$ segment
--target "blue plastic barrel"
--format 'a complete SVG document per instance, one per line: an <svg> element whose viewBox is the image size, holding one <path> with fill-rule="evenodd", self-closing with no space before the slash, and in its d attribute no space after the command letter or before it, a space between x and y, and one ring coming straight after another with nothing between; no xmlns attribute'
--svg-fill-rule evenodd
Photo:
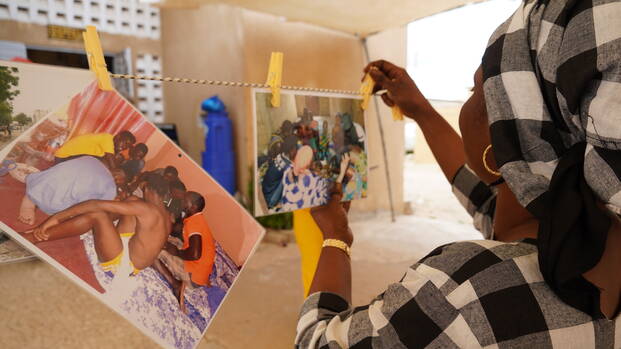
<svg viewBox="0 0 621 349"><path fill-rule="evenodd" d="M216 95L202 102L201 108L206 115L203 119L204 124L206 128L205 137L205 150L202 154L202 166L211 176L231 194L234 195L236 188L235 159L233 144L233 134L232 123L228 116L228 113L223 103Z"/></svg>

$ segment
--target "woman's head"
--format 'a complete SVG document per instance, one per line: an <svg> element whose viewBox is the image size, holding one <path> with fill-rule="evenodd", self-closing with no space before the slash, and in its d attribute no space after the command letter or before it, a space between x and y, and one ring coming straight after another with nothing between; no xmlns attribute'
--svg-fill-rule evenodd
<svg viewBox="0 0 621 349"><path fill-rule="evenodd" d="M497 29L491 37L482 59L485 99L489 116L489 129L494 149L494 158L517 201L538 219L538 260L542 276L559 298L585 313L599 317L602 313L597 305L601 291L585 282L585 272L592 270L608 249L607 240L611 223L603 204L621 207L621 177L619 173L621 134L618 120L619 90L618 85L621 62L618 47L621 30L621 21L610 21L607 16L591 16L590 13L605 13L615 1L523 1L512 17ZM603 277L609 278L618 276L618 269Z"/></svg>
<svg viewBox="0 0 621 349"><path fill-rule="evenodd" d="M489 184L497 180L497 176L493 175L486 170L483 161L483 154L485 150L491 143L485 99L483 89L483 78L482 69L480 68L475 72L474 79L474 85L471 96L464 104L461 110L459 118L459 125L464 145L464 149L468 166L484 181ZM487 164L496 171L496 164L495 164L492 150L486 157Z"/></svg>

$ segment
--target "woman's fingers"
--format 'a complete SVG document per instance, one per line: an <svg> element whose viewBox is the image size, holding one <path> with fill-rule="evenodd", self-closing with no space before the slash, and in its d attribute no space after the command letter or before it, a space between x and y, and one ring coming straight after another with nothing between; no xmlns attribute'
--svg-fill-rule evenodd
<svg viewBox="0 0 621 349"><path fill-rule="evenodd" d="M404 114L415 119L414 115L418 115L422 111L426 111L432 109L429 103L424 97L406 70L391 63L386 61L381 60L370 63L365 69L375 82L373 93L380 93L385 104L390 107L398 106Z"/></svg>
<svg viewBox="0 0 621 349"><path fill-rule="evenodd" d="M371 70L382 70L379 68L383 65L382 61L374 61L370 63L363 69L363 71L364 73L361 79L361 81L364 81L365 76L370 73Z"/></svg>
<svg viewBox="0 0 621 349"><path fill-rule="evenodd" d="M391 77L401 68L387 61L383 60L379 60L369 63L365 68L363 72L368 73L373 69L371 68L375 68L381 71L385 74Z"/></svg>
<svg viewBox="0 0 621 349"><path fill-rule="evenodd" d="M389 96L387 92L385 94L384 92L381 96L382 99L387 106L392 107L396 104L395 103Z"/></svg>
<svg viewBox="0 0 621 349"><path fill-rule="evenodd" d="M366 75L370 71L372 67L376 67L377 61L374 61L370 63L363 69L363 71ZM364 80L364 75L362 79Z"/></svg>
<svg viewBox="0 0 621 349"><path fill-rule="evenodd" d="M372 77L375 82L375 90L387 89L391 89L392 88L394 84L392 80L382 71L378 69L373 69L369 70L370 77Z"/></svg>

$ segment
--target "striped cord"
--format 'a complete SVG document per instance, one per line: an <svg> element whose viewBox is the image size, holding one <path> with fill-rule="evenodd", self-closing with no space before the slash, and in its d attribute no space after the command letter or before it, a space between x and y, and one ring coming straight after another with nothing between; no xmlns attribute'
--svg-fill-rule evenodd
<svg viewBox="0 0 621 349"><path fill-rule="evenodd" d="M167 82L185 83L203 85L225 86L232 87L268 88L271 87L266 84L241 82L233 82L213 80L195 79L168 77L144 76L145 75L112 74L111 72L110 77L120 79L145 80ZM346 90L326 89L306 87L286 86L281 86L281 90L289 90L310 92L331 93L351 95L360 95L359 91Z"/></svg>

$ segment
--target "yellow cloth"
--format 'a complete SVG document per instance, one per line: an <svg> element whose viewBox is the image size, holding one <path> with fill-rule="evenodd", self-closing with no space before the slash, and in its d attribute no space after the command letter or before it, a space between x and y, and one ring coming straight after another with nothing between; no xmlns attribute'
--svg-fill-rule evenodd
<svg viewBox="0 0 621 349"><path fill-rule="evenodd" d="M321 252L323 241L323 234L312 217L309 209L302 209L293 212L294 217L293 226L298 247L300 251L301 259L302 278L305 296L308 296L309 291L317 266Z"/></svg>
<svg viewBox="0 0 621 349"><path fill-rule="evenodd" d="M107 133L101 133L97 134L87 134L78 136L71 139L66 142L54 153L57 158L66 158L81 155L89 155L97 157L101 157L108 153L113 154L115 153L114 140L114 136Z"/></svg>
<svg viewBox="0 0 621 349"><path fill-rule="evenodd" d="M101 268L106 272L110 272L114 275L116 275L118 271L121 267L124 261L129 264L130 268L133 270L132 275L136 275L141 271L135 268L129 258L123 258L125 250L128 249L128 245L129 241L134 234L135 233L125 233L120 235L123 243L123 249L116 257L109 261L100 263Z"/></svg>

